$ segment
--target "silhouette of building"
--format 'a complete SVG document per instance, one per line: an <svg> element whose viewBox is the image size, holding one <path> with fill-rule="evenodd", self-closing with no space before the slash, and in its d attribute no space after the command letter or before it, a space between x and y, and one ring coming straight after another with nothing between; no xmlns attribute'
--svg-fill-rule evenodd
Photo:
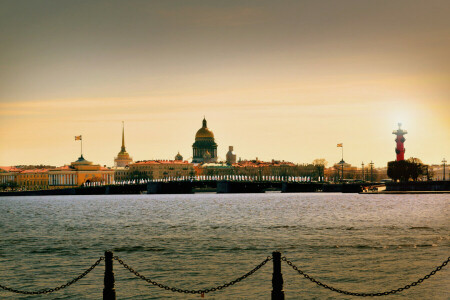
<svg viewBox="0 0 450 300"><path fill-rule="evenodd" d="M176 156L175 157L175 161L182 161L183 160L183 156L178 152Z"/></svg>
<svg viewBox="0 0 450 300"><path fill-rule="evenodd" d="M233 146L229 146L229 150L226 155L226 163L229 165L235 164L236 162L236 154L234 154L233 149L234 151L234 147Z"/></svg>
<svg viewBox="0 0 450 300"><path fill-rule="evenodd" d="M213 132L207 128L207 122L204 117L202 126L197 132L195 136L195 141L193 145L193 158L192 163L200 163L217 162L217 145L215 141Z"/></svg>
<svg viewBox="0 0 450 300"><path fill-rule="evenodd" d="M124 137L124 126L123 124L122 133L122 143L121 150L118 154L116 158L114 159L115 165L115 167L122 168L132 163L133 161L129 154L126 151Z"/></svg>

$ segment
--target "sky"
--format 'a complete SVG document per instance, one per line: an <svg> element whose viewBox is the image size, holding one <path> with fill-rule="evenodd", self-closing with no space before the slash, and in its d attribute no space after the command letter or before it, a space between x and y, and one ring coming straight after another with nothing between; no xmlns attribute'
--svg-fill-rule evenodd
<svg viewBox="0 0 450 300"><path fill-rule="evenodd" d="M224 159L229 146L233 145L238 158L267 160L276 159L308 164L317 158L325 158L331 165L341 160L341 149L335 146L343 142L345 161L357 166L373 161L376 167L382 167L395 158L395 137L392 132L400 121L407 132L405 157L416 157L428 164L440 164L443 158L450 159L450 1L366 1L362 0L318 1L78 1L0 0L0 165L45 164L60 166L76 160L80 154L80 144L73 136L83 135L83 157L95 163L112 167L114 158L120 150L122 124L124 120L126 148L134 160L173 159L178 151L189 161L192 156L192 143L205 115L217 141L219 158Z"/></svg>

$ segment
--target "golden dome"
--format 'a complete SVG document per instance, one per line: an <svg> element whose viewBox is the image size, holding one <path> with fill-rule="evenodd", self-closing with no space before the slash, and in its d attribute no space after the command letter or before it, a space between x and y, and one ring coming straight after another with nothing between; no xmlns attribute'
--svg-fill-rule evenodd
<svg viewBox="0 0 450 300"><path fill-rule="evenodd" d="M214 139L214 135L212 131L207 128L207 124L206 119L204 119L202 128L200 128L197 132L195 136L195 140L202 139Z"/></svg>

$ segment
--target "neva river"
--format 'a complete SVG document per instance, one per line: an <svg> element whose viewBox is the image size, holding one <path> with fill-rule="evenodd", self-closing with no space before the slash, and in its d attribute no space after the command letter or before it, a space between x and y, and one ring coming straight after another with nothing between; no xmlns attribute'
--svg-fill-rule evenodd
<svg viewBox="0 0 450 300"><path fill-rule="evenodd" d="M158 282L183 289L199 289L213 287L232 280L246 273L277 249L306 273L332 286L357 292L378 292L397 288L416 280L430 272L450 255L450 195L369 195L347 194L291 194L270 193L264 194L128 195L16 197L0 197L0 284L23 290L35 290L55 287L79 275L109 249L142 274ZM117 299L200 299L199 295L177 294L151 286L136 277L114 261ZM85 278L70 287L46 296L22 296L0 290L0 299L102 299L104 261ZM234 286L204 296L213 299L270 299L272 261L255 274ZM286 299L356 299L326 290L307 281L282 261L282 269ZM388 299L448 299L450 290L450 265L422 284L393 296Z"/></svg>

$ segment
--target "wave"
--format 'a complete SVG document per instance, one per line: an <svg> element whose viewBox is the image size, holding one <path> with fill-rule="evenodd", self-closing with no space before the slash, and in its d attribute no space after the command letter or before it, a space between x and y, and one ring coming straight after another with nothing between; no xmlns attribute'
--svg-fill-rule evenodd
<svg viewBox="0 0 450 300"><path fill-rule="evenodd" d="M394 245L396 244L384 245L367 245L363 244L349 245L315 245L305 246L310 248L311 249L373 249L377 250L394 249L408 248L429 247L437 247L438 245L439 244L431 243L425 243L423 244L402 244Z"/></svg>
<svg viewBox="0 0 450 300"><path fill-rule="evenodd" d="M63 252L66 253L72 251L72 249L69 249L65 247L46 247L44 248L31 250L30 253L35 254L40 254L55 253L59 253Z"/></svg>
<svg viewBox="0 0 450 300"><path fill-rule="evenodd" d="M433 228L426 226L413 226L415 227L411 227L408 229L413 230L434 230Z"/></svg>
<svg viewBox="0 0 450 300"><path fill-rule="evenodd" d="M121 247L117 247L112 249L113 252L124 252L128 253L135 252L161 252L166 251L166 249L159 247L155 247L135 246L123 246Z"/></svg>

